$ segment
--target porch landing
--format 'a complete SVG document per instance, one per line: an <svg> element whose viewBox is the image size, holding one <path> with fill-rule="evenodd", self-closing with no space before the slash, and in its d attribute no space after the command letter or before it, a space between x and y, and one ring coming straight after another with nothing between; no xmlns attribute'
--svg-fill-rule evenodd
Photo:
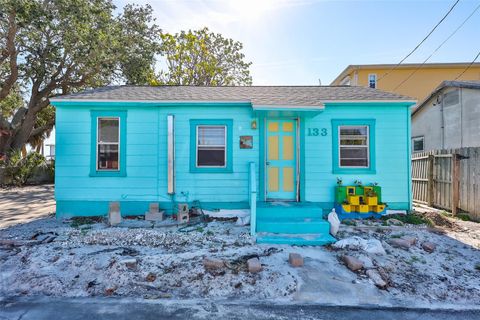
<svg viewBox="0 0 480 320"><path fill-rule="evenodd" d="M316 204L312 203L284 202L261 202L257 204L257 218L256 229L257 243L287 244L294 245L324 245L337 241L329 233L330 224L323 217L324 210Z"/></svg>

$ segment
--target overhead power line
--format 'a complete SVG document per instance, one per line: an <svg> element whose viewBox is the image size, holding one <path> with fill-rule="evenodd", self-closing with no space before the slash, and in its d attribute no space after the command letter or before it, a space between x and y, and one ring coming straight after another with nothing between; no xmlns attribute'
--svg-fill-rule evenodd
<svg viewBox="0 0 480 320"><path fill-rule="evenodd" d="M429 37L437 28L447 17L453 10L459 2L461 0L457 0L450 8L447 12L434 27L420 43L411 51L396 65L385 74L376 81L379 81L388 75L393 71L397 69L402 63L416 51Z"/></svg>
<svg viewBox="0 0 480 320"><path fill-rule="evenodd" d="M409 74L407 78L397 85L393 90L394 91L400 87L412 77L416 72L422 68L425 64L442 46L460 30L465 24L480 8L480 3L464 21L445 39L428 57L413 71Z"/></svg>
<svg viewBox="0 0 480 320"><path fill-rule="evenodd" d="M480 55L480 51L479 51L473 61L453 80L456 80L460 78L464 73L470 69L470 68L475 62L479 57Z"/></svg>

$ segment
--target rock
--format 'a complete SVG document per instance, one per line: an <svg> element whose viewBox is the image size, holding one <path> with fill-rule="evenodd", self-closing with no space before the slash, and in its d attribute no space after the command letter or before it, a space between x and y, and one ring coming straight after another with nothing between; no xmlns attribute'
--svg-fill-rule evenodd
<svg viewBox="0 0 480 320"><path fill-rule="evenodd" d="M328 214L328 218L327 219L330 224L330 234L335 237L338 232L340 224L340 221L337 214L336 215L335 209L331 209L333 210Z"/></svg>
<svg viewBox="0 0 480 320"><path fill-rule="evenodd" d="M106 296L110 296L114 294L116 290L116 288L114 287L110 288L105 289L105 294Z"/></svg>
<svg viewBox="0 0 480 320"><path fill-rule="evenodd" d="M154 273L150 272L150 274L149 272L145 279L148 282L153 282L155 281L157 277Z"/></svg>
<svg viewBox="0 0 480 320"><path fill-rule="evenodd" d="M135 269L137 266L137 260L134 258L127 258L129 259L124 259L119 262L121 264L125 264L127 268L131 269Z"/></svg>
<svg viewBox="0 0 480 320"><path fill-rule="evenodd" d="M204 258L203 260L203 264L205 269L210 270L220 269L226 266L223 260L208 258Z"/></svg>
<svg viewBox="0 0 480 320"><path fill-rule="evenodd" d="M436 248L436 244L426 241L428 242L423 242L422 244L422 248L427 252L432 253Z"/></svg>
<svg viewBox="0 0 480 320"><path fill-rule="evenodd" d="M370 269L366 271L367 276L371 279L378 288L382 289L386 289L387 285L387 282L383 280L383 279L378 271L374 269Z"/></svg>
<svg viewBox="0 0 480 320"><path fill-rule="evenodd" d="M394 238L389 241L389 244L393 246L393 247L400 248L405 250L409 250L412 245L410 241L400 238Z"/></svg>
<svg viewBox="0 0 480 320"><path fill-rule="evenodd" d="M386 221L387 225L400 226L404 226L404 223L403 222L399 220L394 218L391 218Z"/></svg>
<svg viewBox="0 0 480 320"><path fill-rule="evenodd" d="M289 256L289 262L292 267L302 267L304 264L304 260L302 256L300 254L296 253L290 253Z"/></svg>
<svg viewBox="0 0 480 320"><path fill-rule="evenodd" d="M261 271L262 271L262 267L258 258L252 258L248 260L247 259L247 263L248 271L251 273L257 273Z"/></svg>
<svg viewBox="0 0 480 320"><path fill-rule="evenodd" d="M346 255L342 257L342 259L345 263L348 268L352 271L357 271L363 268L364 264L362 261L352 256L351 256Z"/></svg>

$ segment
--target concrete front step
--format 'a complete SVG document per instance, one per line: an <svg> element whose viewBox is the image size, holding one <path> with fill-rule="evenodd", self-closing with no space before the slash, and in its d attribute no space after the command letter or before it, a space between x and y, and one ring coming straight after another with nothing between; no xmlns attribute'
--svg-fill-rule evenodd
<svg viewBox="0 0 480 320"><path fill-rule="evenodd" d="M279 233L292 234L299 234L322 233L329 233L330 226L328 222L322 219L318 218L313 219L309 218L302 219L300 218L296 218L294 219L279 219L271 220L261 219L257 220L257 232Z"/></svg>
<svg viewBox="0 0 480 320"><path fill-rule="evenodd" d="M279 205L274 205L262 204L257 207L257 215L258 219L268 219L291 218L322 218L323 214L323 209L319 207L311 206L307 206L303 207L298 205L285 204Z"/></svg>
<svg viewBox="0 0 480 320"><path fill-rule="evenodd" d="M270 244L284 244L301 246L320 245L325 245L336 242L336 239L328 233L293 234L269 233L257 233L257 237L256 239L257 243Z"/></svg>

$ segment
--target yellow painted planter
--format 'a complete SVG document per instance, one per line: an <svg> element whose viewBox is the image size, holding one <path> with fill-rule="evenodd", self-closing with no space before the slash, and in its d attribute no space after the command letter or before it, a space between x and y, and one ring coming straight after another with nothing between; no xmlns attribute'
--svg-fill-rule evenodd
<svg viewBox="0 0 480 320"><path fill-rule="evenodd" d="M350 213L351 211L351 205L343 204L342 203L342 207L345 212Z"/></svg>
<svg viewBox="0 0 480 320"><path fill-rule="evenodd" d="M378 197L366 197L366 204L369 205L374 206L372 205L377 205L378 203Z"/></svg>
<svg viewBox="0 0 480 320"><path fill-rule="evenodd" d="M362 213L368 213L369 211L369 206L367 205L359 205L358 208L359 208L359 212Z"/></svg>
<svg viewBox="0 0 480 320"><path fill-rule="evenodd" d="M387 206L383 205L377 205L372 207L375 209L373 211L376 213L380 213L385 210L385 207Z"/></svg>
<svg viewBox="0 0 480 320"><path fill-rule="evenodd" d="M358 196L348 196L348 201L350 205L355 205L355 206L360 204L360 197Z"/></svg>

